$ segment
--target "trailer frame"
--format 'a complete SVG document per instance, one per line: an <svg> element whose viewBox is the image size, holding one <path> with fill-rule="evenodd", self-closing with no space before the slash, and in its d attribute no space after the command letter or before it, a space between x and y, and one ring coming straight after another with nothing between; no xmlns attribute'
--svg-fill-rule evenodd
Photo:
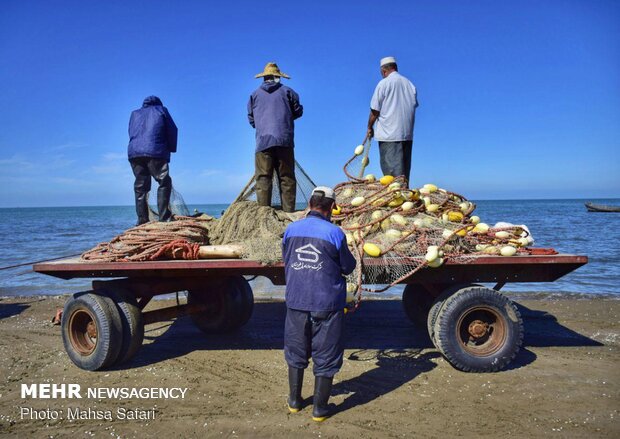
<svg viewBox="0 0 620 439"><path fill-rule="evenodd" d="M33 271L63 279L92 278L92 290L77 294L68 299L62 318L63 339L67 353L78 367L89 370L105 368L131 358L142 342L144 325L189 314L195 323L204 333L213 334L232 331L244 325L250 318L253 306L253 294L245 276L265 276L275 285L285 285L284 264L264 265L256 261L233 259L201 260L176 260L133 262L88 262L74 258L35 264ZM588 262L587 256L564 254L507 257L479 255L451 259L439 268L424 267L399 283L407 285L403 293L403 305L410 320L419 326L426 326L433 343L456 368L469 371L496 371L510 363L520 348L523 335L522 320L514 304L498 291L506 284L517 282L553 282ZM188 303L150 311L144 309L153 296L188 291ZM494 288L482 287L479 283L494 283ZM66 309L78 314L79 319L66 314ZM369 258L364 264L378 263Z"/></svg>

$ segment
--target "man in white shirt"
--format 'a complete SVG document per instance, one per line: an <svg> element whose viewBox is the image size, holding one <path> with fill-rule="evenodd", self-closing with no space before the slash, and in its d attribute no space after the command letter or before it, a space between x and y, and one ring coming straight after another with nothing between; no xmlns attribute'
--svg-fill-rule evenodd
<svg viewBox="0 0 620 439"><path fill-rule="evenodd" d="M378 84L371 99L370 112L368 123L367 138L375 138L379 144L381 169L384 175L398 176L403 175L409 180L411 165L411 155L415 117L415 111L418 106L416 88L407 78L399 74L395 57L385 57L380 61L381 74L383 78Z"/></svg>

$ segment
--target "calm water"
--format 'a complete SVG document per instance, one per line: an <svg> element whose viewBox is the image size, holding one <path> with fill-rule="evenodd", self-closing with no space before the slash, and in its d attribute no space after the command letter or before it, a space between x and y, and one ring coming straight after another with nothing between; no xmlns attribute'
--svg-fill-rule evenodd
<svg viewBox="0 0 620 439"><path fill-rule="evenodd" d="M588 213L583 205L584 200L513 200L509 201L479 201L476 213L486 222L492 225L500 220L529 226L538 247L552 247L561 252L588 255L590 263L554 283L526 284L514 284L506 286L505 290L527 292L564 292L620 295L620 213ZM132 206L114 207L28 208L0 209L0 234L3 238L3 245L0 254L0 267L77 254L111 238L135 224L135 212ZM86 279L65 281L32 272L30 266L0 271L0 296L59 294L89 289L90 281ZM190 211L195 208L217 217L227 205L190 205ZM283 289L271 287L270 282L259 278L255 285L255 290L266 290L273 294L279 294ZM620 200L590 200L606 204L620 205ZM387 293L400 294L400 288L394 288Z"/></svg>

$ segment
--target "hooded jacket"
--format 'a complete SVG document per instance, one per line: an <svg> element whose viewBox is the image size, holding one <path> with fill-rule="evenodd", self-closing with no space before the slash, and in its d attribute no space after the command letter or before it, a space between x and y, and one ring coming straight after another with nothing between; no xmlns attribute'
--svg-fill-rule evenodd
<svg viewBox="0 0 620 439"><path fill-rule="evenodd" d="M249 124L256 129L256 153L274 146L294 147L294 120L302 116L304 107L300 104L298 94L290 88L274 81L267 81L262 83L260 87L252 93L247 106Z"/></svg>
<svg viewBox="0 0 620 439"><path fill-rule="evenodd" d="M168 111L159 98L155 96L150 96L145 99L141 108L132 112L129 123L129 128L128 130L130 139L128 147L128 155L129 159L140 157L147 157L163 159L169 162L171 153L177 151L177 136L178 130L173 120Z"/></svg>

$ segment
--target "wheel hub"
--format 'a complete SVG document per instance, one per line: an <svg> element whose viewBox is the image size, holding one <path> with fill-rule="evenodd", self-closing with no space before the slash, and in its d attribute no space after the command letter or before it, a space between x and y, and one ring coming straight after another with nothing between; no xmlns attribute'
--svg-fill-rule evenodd
<svg viewBox="0 0 620 439"><path fill-rule="evenodd" d="M498 311L492 307L483 305L481 306L475 306L463 312L457 322L456 328L457 336L463 349L469 354L480 357L492 355L499 350L503 346L507 336L507 329L506 324Z"/></svg>
<svg viewBox="0 0 620 439"><path fill-rule="evenodd" d="M94 351L97 344L97 327L94 316L87 310L82 309L76 311L71 315L68 326L68 333L70 341L75 350L84 356L88 356Z"/></svg>
<svg viewBox="0 0 620 439"><path fill-rule="evenodd" d="M87 334L90 338L96 338L97 336L97 331L96 324L92 320L88 322L86 330Z"/></svg>
<svg viewBox="0 0 620 439"><path fill-rule="evenodd" d="M473 338L478 339L484 337L488 333L489 327L488 323L483 322L480 320L475 320L470 323L468 328L468 332Z"/></svg>

